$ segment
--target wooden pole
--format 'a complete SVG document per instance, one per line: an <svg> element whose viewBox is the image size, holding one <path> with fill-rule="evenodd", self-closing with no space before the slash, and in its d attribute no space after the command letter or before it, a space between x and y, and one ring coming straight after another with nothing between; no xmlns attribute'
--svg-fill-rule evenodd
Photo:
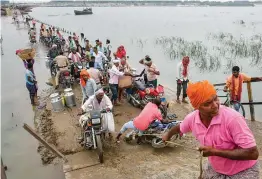
<svg viewBox="0 0 262 179"><path fill-rule="evenodd" d="M1 160L1 179L7 179L5 170L5 166L3 164L2 157Z"/></svg>
<svg viewBox="0 0 262 179"><path fill-rule="evenodd" d="M251 119L251 121L255 121L255 114L254 105L252 104L253 102L252 90L251 86L251 82L248 82L247 85L247 89L248 93L249 103L252 103L250 104L249 104Z"/></svg>
<svg viewBox="0 0 262 179"><path fill-rule="evenodd" d="M46 141L39 135L28 125L24 123L23 128L27 131L40 142L47 148L53 152L54 154L60 158L62 158L66 163L67 161L67 160L65 156L60 152L52 145L50 144Z"/></svg>

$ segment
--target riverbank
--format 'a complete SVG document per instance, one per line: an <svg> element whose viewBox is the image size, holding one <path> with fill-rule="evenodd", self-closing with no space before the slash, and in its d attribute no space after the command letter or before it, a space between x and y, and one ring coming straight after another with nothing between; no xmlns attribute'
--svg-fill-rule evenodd
<svg viewBox="0 0 262 179"><path fill-rule="evenodd" d="M173 146L162 149L155 149L148 145L131 145L121 141L120 145L116 145L115 140L107 140L104 149L104 163L99 165L96 153L92 150L86 151L78 144L77 139L80 134L80 129L78 121L77 110L81 101L81 92L79 86L75 86L74 91L77 102L77 106L72 108L66 108L63 112L53 113L49 98L44 101L47 103L46 109L41 109L38 114L40 120L39 131L46 131L48 128L48 136L45 132L43 135L48 141L56 146L59 151L66 155L68 162L63 164L63 169L66 179L94 178L105 179L111 178L120 179L125 178L130 179L137 178L160 179L173 178L186 179L190 178L194 179L198 177L199 173L199 156L198 152L189 150L182 147ZM125 101L121 106L117 106L114 110L114 114L116 131L119 131L123 124L136 116L140 113L140 109L135 108ZM178 120L182 120L192 109L189 105L182 105L172 101L170 103L169 113L177 113ZM260 153L262 153L262 123L247 121L255 136ZM198 144L192 135L188 134L181 140L175 141L187 147L196 148ZM55 156L47 151L40 151L42 159L44 163L56 163ZM168 99L175 95L171 92L167 90ZM46 117L47 115L49 120L41 120ZM204 163L207 163L205 158Z"/></svg>

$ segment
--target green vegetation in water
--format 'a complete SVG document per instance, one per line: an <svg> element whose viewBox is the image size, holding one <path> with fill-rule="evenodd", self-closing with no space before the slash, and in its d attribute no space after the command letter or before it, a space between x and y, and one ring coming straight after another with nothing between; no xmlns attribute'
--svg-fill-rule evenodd
<svg viewBox="0 0 262 179"><path fill-rule="evenodd" d="M228 70L238 63L240 59L250 59L250 65L262 69L262 35L260 34L255 35L249 38L246 38L242 36L239 38L234 37L231 33L222 33L214 34L210 33L207 37L210 46L206 46L200 41L188 41L183 38L179 37L160 37L155 39L155 44L161 46L167 56L171 59L182 59L183 56L189 56L193 61L198 68L202 71L215 71L219 70L222 66L220 58L226 59L226 63L225 67L227 71ZM143 47L143 40L136 40L140 47Z"/></svg>

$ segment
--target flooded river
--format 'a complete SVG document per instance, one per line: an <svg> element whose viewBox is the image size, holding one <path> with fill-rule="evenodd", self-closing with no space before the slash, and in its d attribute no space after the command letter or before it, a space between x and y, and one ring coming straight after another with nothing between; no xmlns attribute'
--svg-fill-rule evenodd
<svg viewBox="0 0 262 179"><path fill-rule="evenodd" d="M37 152L38 142L28 133L23 128L23 123L26 123L34 128L34 113L31 106L28 92L25 85L25 70L22 61L14 54L17 49L29 47L27 30L22 28L20 29L16 29L15 25L10 23L12 22L11 17L2 17L2 27L1 32L3 36L3 48L4 54L1 59L1 91L1 142L2 156L4 164L7 165L8 169L6 174L8 179L64 179L64 175L62 171L62 165L57 165L43 166L40 156ZM44 90L47 86L45 84L49 74L45 67L44 59L37 58L34 68L37 75L37 79L39 83L39 88ZM37 57L44 57L46 53L39 47Z"/></svg>
<svg viewBox="0 0 262 179"><path fill-rule="evenodd" d="M262 47L261 49L262 38L261 34L262 30L262 6L258 7L156 7L101 7L93 8L94 15L79 16L75 16L73 12L75 8L63 7L65 8L35 8L31 14L34 17L42 21L68 30L80 34L82 31L88 39L93 43L98 38L104 42L109 37L114 48L121 44L125 45L129 56L131 65L137 68L142 68L137 61L146 55L150 55L161 71L160 82L165 85L175 89L176 85L175 79L176 73L176 65L181 56L170 58L170 44L158 42L161 41L168 41L172 37L181 38L183 42L179 41L178 43L174 44L173 51L190 56L192 64L191 71L191 79L195 81L207 79L214 83L223 83L230 72L233 65L239 65L243 72L251 76L262 76ZM252 84L254 101L262 101L262 97L259 93L262 83ZM243 41L249 55L243 56L239 47ZM262 107L256 106L256 118L261 121ZM259 56L253 59L251 58L252 54L256 54L258 50L254 50L258 46L260 48ZM195 56L191 55L194 48L202 47ZM246 84L244 87L243 101L247 101ZM220 36L227 36L222 41ZM260 42L255 41L260 38ZM255 51L251 53L251 48ZM249 112L248 107L245 111ZM236 53L237 56L231 55ZM253 37L253 41L249 39ZM255 42L256 46L252 46ZM192 44L199 46L195 47ZM201 45L197 42L201 42Z"/></svg>
<svg viewBox="0 0 262 179"><path fill-rule="evenodd" d="M232 59L228 52L223 56L217 55L213 47L220 43L216 40L217 34L226 33L232 34L234 39L242 38L247 39L262 32L262 7L146 7L127 7L93 8L94 14L89 16L75 16L73 13L74 8L47 8L43 7L33 9L32 16L41 21L78 33L83 32L88 39L93 42L98 38L104 42L108 38L110 39L114 48L121 44L125 45L129 56L131 65L139 69L143 68L138 64L138 60L148 54L152 57L154 61L159 68L161 73L160 80L161 83L175 89L176 65L180 56L171 56L167 49L171 45L163 43L172 37L175 39L181 38L184 44L183 48L184 52L188 52L187 44L200 44L196 41L202 41L201 47L207 47L208 54L206 55L201 52L202 61L195 57L191 57L192 64L191 71L191 76L193 81L207 79L214 83L220 83L225 81L225 77L229 75L231 66L237 64L241 67L243 72L251 76L262 76L261 58L253 59L249 56L245 58L236 57ZM40 158L36 151L38 144L35 139L22 129L23 123L27 123L32 126L34 114L30 105L28 92L25 86L23 63L15 54L16 49L28 47L28 39L27 30L23 29L17 30L11 22L11 18L1 18L2 22L2 30L3 37L4 55L1 60L2 90L1 98L2 112L2 124L1 128L2 136L2 151L3 162L8 166L9 170L7 171L8 179L26 178L29 179L62 179L63 175L59 165L42 166ZM35 65L35 69L40 89L47 88L45 84L49 74L44 64L44 59L39 58L45 56L46 52L42 48L38 48L38 58ZM262 101L262 96L258 94L261 89L261 83L252 84L253 90L253 96L255 101ZM256 118L262 115L262 107L256 107ZM208 56L216 56L207 63L204 59ZM244 92L243 102L247 100L246 90ZM247 47L253 42L245 40ZM178 48L177 43L173 48ZM205 65L199 65L201 63Z"/></svg>

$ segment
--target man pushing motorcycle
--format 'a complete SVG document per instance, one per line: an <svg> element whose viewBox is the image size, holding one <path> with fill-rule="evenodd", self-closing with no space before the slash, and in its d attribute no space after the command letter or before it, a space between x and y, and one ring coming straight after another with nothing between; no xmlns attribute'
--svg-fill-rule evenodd
<svg viewBox="0 0 262 179"><path fill-rule="evenodd" d="M82 106L79 111L78 115L83 115L81 114L87 113L91 111L100 111L104 110L108 111L108 113L104 113L104 115L102 119L102 123L103 129L108 131L109 133L109 136L111 136L111 134L110 132L114 132L115 130L113 115L112 115L111 111L113 107L111 100L109 98L104 92L102 88L96 90L95 95L94 95L90 97L86 101ZM83 120L85 118L80 118L80 120L79 121L81 126L83 127L86 122L87 121Z"/></svg>
<svg viewBox="0 0 262 179"><path fill-rule="evenodd" d="M119 140L121 136L126 130L131 129L136 130L138 133L138 138L137 143L140 144L141 144L141 137L143 133L150 125L152 123L156 120L162 121L163 119L162 115L159 109L161 102L160 98L155 98L152 103L150 102L145 106L141 113L137 117L130 121L124 124L121 129L119 133L116 138L118 144L121 141Z"/></svg>
<svg viewBox="0 0 262 179"><path fill-rule="evenodd" d="M65 71L69 71L68 66L69 66L69 62L67 57L63 55L63 53L64 52L60 51L58 56L52 61L55 63L57 63L58 69L55 79L55 88L58 89L59 85L59 78L61 73Z"/></svg>

